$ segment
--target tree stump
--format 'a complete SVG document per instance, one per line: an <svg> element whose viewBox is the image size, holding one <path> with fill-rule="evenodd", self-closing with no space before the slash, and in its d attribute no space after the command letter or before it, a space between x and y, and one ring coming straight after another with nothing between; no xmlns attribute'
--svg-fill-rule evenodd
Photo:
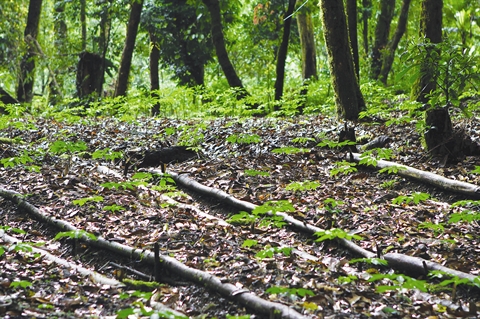
<svg viewBox="0 0 480 319"><path fill-rule="evenodd" d="M453 128L449 112L447 107L440 108L434 108L426 111L426 124L428 128L424 136L428 152L433 156L439 156L443 157L453 155Z"/></svg>

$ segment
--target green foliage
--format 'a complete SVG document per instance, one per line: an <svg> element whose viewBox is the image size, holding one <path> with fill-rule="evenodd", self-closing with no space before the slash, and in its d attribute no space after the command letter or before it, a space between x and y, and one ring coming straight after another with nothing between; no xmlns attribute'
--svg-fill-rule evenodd
<svg viewBox="0 0 480 319"><path fill-rule="evenodd" d="M266 293L273 294L278 294L276 295L283 294L294 295L304 298L302 297L310 296L312 297L316 295L311 290L303 288L292 288L276 286L272 286L266 290Z"/></svg>
<svg viewBox="0 0 480 319"><path fill-rule="evenodd" d="M75 153L87 150L87 146L85 142L83 141L72 142L70 141L62 141L58 140L54 142L49 146L50 153L57 154L57 155L67 153Z"/></svg>
<svg viewBox="0 0 480 319"><path fill-rule="evenodd" d="M315 139L310 137L297 137L293 139L292 138L292 143L305 144L307 144L309 142L315 142Z"/></svg>
<svg viewBox="0 0 480 319"><path fill-rule="evenodd" d="M267 247L267 248L258 252L255 256L261 260L267 258L273 258L274 254L280 253L287 257L291 255L293 248L289 247Z"/></svg>
<svg viewBox="0 0 480 319"><path fill-rule="evenodd" d="M251 315L240 315L242 316L236 315L232 315L226 314L226 318L229 319L250 319L251 317Z"/></svg>
<svg viewBox="0 0 480 319"><path fill-rule="evenodd" d="M346 276L339 276L337 279L338 283L341 284L348 284L354 282L358 280L358 276L354 275L350 275Z"/></svg>
<svg viewBox="0 0 480 319"><path fill-rule="evenodd" d="M11 282L10 287L13 288L20 288L25 289L32 286L32 283L28 281L22 280L20 281L15 281Z"/></svg>
<svg viewBox="0 0 480 319"><path fill-rule="evenodd" d="M397 180L388 180L390 181L386 181L380 184L380 187L386 189L393 189L395 185L397 182Z"/></svg>
<svg viewBox="0 0 480 319"><path fill-rule="evenodd" d="M480 212L477 211L465 210L459 213L453 213L450 217L448 223L453 223L466 222L471 223L475 221L479 221L480 219Z"/></svg>
<svg viewBox="0 0 480 319"><path fill-rule="evenodd" d="M250 248L257 245L258 243L258 241L256 240L248 239L244 241L241 247L244 248Z"/></svg>
<svg viewBox="0 0 480 319"><path fill-rule="evenodd" d="M286 185L285 189L288 191L298 192L305 191L314 190L320 187L320 183L316 181L305 181L301 182L292 182L287 185Z"/></svg>
<svg viewBox="0 0 480 319"><path fill-rule="evenodd" d="M94 196L92 197L88 197L75 200L72 201L73 204L76 205L82 206L89 202L101 202L105 199L101 196Z"/></svg>
<svg viewBox="0 0 480 319"><path fill-rule="evenodd" d="M106 148L101 150L96 150L96 151L92 153L92 158L95 159L102 158L106 160L114 160L119 159L123 157L123 152L113 151L109 148Z"/></svg>
<svg viewBox="0 0 480 319"><path fill-rule="evenodd" d="M327 147L331 149L336 148L341 148L347 146L354 145L358 144L356 142L347 140L345 141L339 142L331 140L325 139L318 143L317 146L322 147Z"/></svg>
<svg viewBox="0 0 480 319"><path fill-rule="evenodd" d="M349 261L349 264L360 263L365 263L380 266L388 266L388 261L384 259L378 258L356 258L358 259L353 259Z"/></svg>
<svg viewBox="0 0 480 319"><path fill-rule="evenodd" d="M244 171L245 175L250 176L270 176L270 173L268 172L256 170L250 169L248 169Z"/></svg>
<svg viewBox="0 0 480 319"><path fill-rule="evenodd" d="M118 206L120 205L112 204L114 205L105 206L104 205L103 210L108 211L115 212L124 210L126 209L122 206Z"/></svg>
<svg viewBox="0 0 480 319"><path fill-rule="evenodd" d="M260 227L266 227L272 225L275 227L283 227L285 224L283 217L275 215L278 212L292 212L296 210L291 203L285 200L281 200L279 201L268 201L262 205L258 206L253 210L251 214L246 212L242 211L230 217L227 222L235 224L252 224L258 222Z"/></svg>
<svg viewBox="0 0 480 319"><path fill-rule="evenodd" d="M391 166L385 167L379 170L380 173L395 174L402 170L406 170L407 168L403 166L393 165Z"/></svg>
<svg viewBox="0 0 480 319"><path fill-rule="evenodd" d="M353 239L360 240L364 239L360 236L355 234L350 234L344 230L342 229L336 228L332 228L332 229L315 232L314 235L318 237L315 241L317 242L321 242L326 240L343 239L351 240Z"/></svg>
<svg viewBox="0 0 480 319"><path fill-rule="evenodd" d="M441 279L445 277L450 277L450 279L443 280L443 281L438 284L438 285L443 287L447 286L452 285L455 287L459 285L462 285L475 286L480 289L480 277L475 277L472 281L468 278L463 278L461 279L457 276L453 276L450 274L443 271L433 270L428 272L428 276L432 278L437 278Z"/></svg>
<svg viewBox="0 0 480 319"><path fill-rule="evenodd" d="M341 174L346 175L357 171L356 164L357 163L350 162L343 160L344 161L336 162L335 164L335 168L330 169L330 176L334 177L335 176L339 174Z"/></svg>
<svg viewBox="0 0 480 319"><path fill-rule="evenodd" d="M428 200L431 196L427 193L420 192L416 192L410 195L401 195L393 199L392 202L394 204L400 205L404 203L408 205L409 204L413 202L414 204L418 204L422 201Z"/></svg>
<svg viewBox="0 0 480 319"><path fill-rule="evenodd" d="M10 167L12 168L19 165L26 165L27 163L31 163L35 161L30 157L30 156L27 150L24 150L21 156L15 157L1 158L0 162L5 168ZM32 166L29 167L33 167L33 164Z"/></svg>
<svg viewBox="0 0 480 319"><path fill-rule="evenodd" d="M436 224L431 222L423 222L418 225L419 230L420 229L429 229L433 231L434 231L435 236L437 236L439 234L444 232L444 225L440 223Z"/></svg>
<svg viewBox="0 0 480 319"><path fill-rule="evenodd" d="M226 141L229 143L236 144L234 143L241 144L250 144L259 143L261 142L261 138L259 135L255 134L242 134L236 135L238 134L232 134L227 137Z"/></svg>
<svg viewBox="0 0 480 319"><path fill-rule="evenodd" d="M288 155L302 153L306 153L310 152L310 149L306 148L299 148L287 146L286 147L276 148L272 150L273 153L278 154L284 154Z"/></svg>
<svg viewBox="0 0 480 319"><path fill-rule="evenodd" d="M406 289L417 289L423 292L427 292L429 288L428 283L424 280L418 280L402 274L373 274L368 280L369 282L382 281L388 281L393 283L393 285L385 285L377 286L376 289L380 293L393 290Z"/></svg>
<svg viewBox="0 0 480 319"><path fill-rule="evenodd" d="M88 239L96 241L97 239L95 235L84 230L77 230L73 231L59 232L54 238L54 240L58 240L62 238L67 237L73 239L78 239L84 237L88 238Z"/></svg>

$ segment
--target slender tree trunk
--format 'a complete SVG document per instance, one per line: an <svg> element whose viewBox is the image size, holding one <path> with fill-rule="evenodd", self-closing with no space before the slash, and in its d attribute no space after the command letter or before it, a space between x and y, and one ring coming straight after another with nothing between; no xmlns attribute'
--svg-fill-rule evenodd
<svg viewBox="0 0 480 319"><path fill-rule="evenodd" d="M401 39L406 30L407 25L408 15L411 0L403 0L403 1L396 29L392 39L388 42L382 61L381 70L379 76L380 81L385 85L387 84L388 75L392 67L393 62L396 50Z"/></svg>
<svg viewBox="0 0 480 319"><path fill-rule="evenodd" d="M150 32L150 49L149 64L150 72L151 94L152 98L156 100L151 110L152 115L155 116L160 113L160 104L158 101L159 95L158 97L159 83L159 65L160 53L156 36L155 36L154 32Z"/></svg>
<svg viewBox="0 0 480 319"><path fill-rule="evenodd" d="M357 0L347 0L346 5L347 21L349 37L352 51L352 56L356 75L358 80L360 79L359 74L359 61L358 44L357 21Z"/></svg>
<svg viewBox="0 0 480 319"><path fill-rule="evenodd" d="M238 89L237 98L241 99L247 96L248 94L236 72L234 67L230 60L227 52L223 33L222 20L219 2L219 0L201 0L206 6L210 14L212 38L214 45L218 61L227 80L230 86L230 87Z"/></svg>
<svg viewBox="0 0 480 319"><path fill-rule="evenodd" d="M288 5L287 11L285 13L285 19L284 23L282 41L279 48L277 56L276 72L275 91L275 100L280 100L283 94L284 81L285 75L285 64L288 51L288 47L290 35L291 25L293 17L292 15L295 7L296 0L289 0Z"/></svg>
<svg viewBox="0 0 480 319"><path fill-rule="evenodd" d="M362 34L364 50L365 53L368 57L369 49L369 38L368 31L369 29L368 24L371 13L372 7L371 0L362 0L362 16L363 30Z"/></svg>
<svg viewBox="0 0 480 319"><path fill-rule="evenodd" d="M98 97L103 96L103 86L105 79L106 57L107 52L110 38L110 32L111 24L110 9L113 0L103 0L100 4L102 7L102 11L100 15L100 35L98 41L99 50L102 61L101 67L98 73L100 76L99 80L94 82L98 85L95 89L97 93Z"/></svg>
<svg viewBox="0 0 480 319"><path fill-rule="evenodd" d="M421 37L427 39L432 44L437 44L442 42L442 18L443 0L422 0L422 6L420 24L420 29ZM435 71L434 69L435 65L434 56L438 56L440 53L435 47L426 45L426 58L421 62L420 71L420 75L417 81L412 88L412 94L413 98L420 102L427 103L428 99L427 95L436 89L436 80L434 77Z"/></svg>
<svg viewBox="0 0 480 319"><path fill-rule="evenodd" d="M81 32L81 52L86 51L87 37L87 32L86 13L86 0L80 0L80 12Z"/></svg>
<svg viewBox="0 0 480 319"><path fill-rule="evenodd" d="M127 28L125 43L123 51L122 56L118 77L115 90L115 96L121 96L125 95L127 90L132 58L139 24L143 5L143 0L133 0L131 7L130 17Z"/></svg>
<svg viewBox="0 0 480 319"><path fill-rule="evenodd" d="M313 23L310 11L308 7L304 7L297 13L297 24L299 32L302 55L302 73L303 85L300 94L306 97L307 93L308 93L307 84L309 80L317 78L317 69L316 52ZM305 106L305 98L299 106L299 112L302 113Z"/></svg>
<svg viewBox="0 0 480 319"><path fill-rule="evenodd" d="M380 5L381 3L380 14L377 23L375 31L375 37L374 44L372 48L371 62L370 77L372 79L378 79L381 70L382 60L382 52L385 48L387 44L389 36L391 23L393 18L395 6L395 0L381 0Z"/></svg>
<svg viewBox="0 0 480 319"><path fill-rule="evenodd" d="M65 1L56 1L54 8L54 12L55 16L54 21L54 29L56 37L54 43L57 51L57 55L59 58L66 52L67 30L67 25L65 21ZM57 85L55 85L54 80L50 81L49 87L50 91L49 98L49 104L54 105L60 101L62 92L60 92L63 86L63 79L61 75L58 66L54 71L55 74L53 75L56 79Z"/></svg>
<svg viewBox="0 0 480 319"><path fill-rule="evenodd" d="M320 4L322 11L322 18L324 29L324 35L329 61L329 66L335 94L337 110L339 117L349 120L357 120L359 112L365 109L365 102L358 83L354 68L347 28L343 1L333 0L321 0Z"/></svg>
<svg viewBox="0 0 480 319"><path fill-rule="evenodd" d="M34 41L27 41L27 52L21 60L19 81L17 91L17 98L19 102L25 102L30 103L33 98L33 90L35 74L34 75L35 67L35 56L36 50ZM28 36L36 40L37 38L40 20L42 0L30 0L26 27L24 33L25 39Z"/></svg>

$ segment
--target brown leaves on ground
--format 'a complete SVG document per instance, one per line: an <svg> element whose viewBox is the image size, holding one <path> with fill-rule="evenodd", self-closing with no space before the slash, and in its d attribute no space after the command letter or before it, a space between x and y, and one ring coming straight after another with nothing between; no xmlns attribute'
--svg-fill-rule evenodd
<svg viewBox="0 0 480 319"><path fill-rule="evenodd" d="M269 201L288 201L296 210L288 213L296 218L325 229L337 228L360 235L364 239L356 243L367 249L378 253L395 252L424 258L475 275L480 275L479 221L450 223L450 218L464 209L450 205L463 198L390 174L380 173L372 167L348 167L346 155L337 149L317 146L322 141L337 141L341 125L327 118L317 117L293 120L267 119L225 119L199 122L161 119L145 119L130 123L111 119L85 120L81 123L68 124L46 119L21 119L3 130L3 137L20 138L25 144L1 144L4 168L0 171L3 187L25 194L29 202L55 218L68 221L76 227L107 239L150 250L157 241L162 253L171 255L191 267L207 271L263 298L288 304L311 317L451 317L456 314L438 300L451 301L472 307L480 307L479 291L468 285L438 285L445 279L417 278L437 300L424 300L398 277L371 282L372 274L394 274L388 267L362 262L348 263L356 257L331 242L318 242L287 227L277 228L263 216L256 218L244 213L244 218L233 218L239 212L202 196L177 188L167 176L153 176L131 169L124 175L122 155L132 150L154 150L177 145L190 146L199 153L197 158L182 163L170 164L168 170L185 173L202 184L220 189L240 199L261 205ZM75 316L111 316L132 304L132 297L119 299L120 291L96 285L43 262L24 252L13 253L8 248L0 262L2 266L0 297L14 296L25 305L13 308L0 302L0 315L7 313L51 317L60 310ZM424 153L418 133L409 126L387 126L379 125L357 125L356 137L385 135L391 137L392 161L440 174L450 178L478 183L477 175L470 173L479 162L473 156L456 165L441 168ZM166 286L161 291L159 301L190 316L218 316L248 314L248 310L234 305L200 287ZM19 237L25 241L45 241L45 247L67 258L72 251L70 240L51 241L55 233L11 208L7 202L3 202L4 212L0 217L1 225L22 229L28 233ZM69 258L107 273L114 272L107 262L116 260L149 272L137 261L128 261L81 246L78 255ZM11 288L10 283L24 280L33 283L27 289ZM210 216L232 221L228 227ZM420 194L429 194L429 199L413 200ZM384 293L377 290L384 285L391 286ZM178 203L166 200L166 195Z"/></svg>

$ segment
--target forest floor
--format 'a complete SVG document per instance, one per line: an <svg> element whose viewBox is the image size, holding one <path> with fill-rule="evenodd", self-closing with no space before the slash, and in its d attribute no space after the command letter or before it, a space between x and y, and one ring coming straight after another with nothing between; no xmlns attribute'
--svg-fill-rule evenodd
<svg viewBox="0 0 480 319"><path fill-rule="evenodd" d="M333 145L342 126L333 119L319 116L312 118L280 119L220 119L208 121L153 119L123 122L109 118L87 119L70 124L49 119L17 119L4 126L1 135L23 143L1 144L4 168L0 168L0 187L20 194L43 214L110 241L149 251L159 242L160 253L174 258L189 267L204 271L236 286L244 294L252 294L269 301L286 305L307 318L431 318L476 317L480 314L480 289L471 283L438 272L432 277L382 265L376 258L362 259L333 240L317 241L318 236L312 236L259 211L241 213L234 207L180 184L175 185L168 176L141 174L151 168L124 169L122 162L108 159L118 151L127 154L182 144L199 145L199 155L185 162L167 165L167 171L184 175L206 186L221 190L236 198L266 208L265 203L278 203L265 210L277 209L303 222L326 230L339 229L362 237L351 241L380 257L389 252L419 257L474 276L480 276L480 226L478 215L453 204L460 200L474 199L401 177L393 173L381 173L373 166L348 166L348 153L335 148L316 146L321 142ZM275 314L261 313L237 301L237 295L227 296L168 271L169 282L151 289L130 284L124 287L103 284L68 267L59 265L31 251L28 247L37 247L72 263L120 280L126 278L146 280L129 272L123 273L112 262L153 276L152 265L67 238L53 239L60 230L39 220L7 199L2 199L0 208L0 228L24 244L11 244L0 236L0 245L4 251L0 258L0 317L70 318L147 317L155 300L190 317L201 318L247 316L251 318L273 318ZM356 125L356 134L370 139L382 135L390 137L390 160L453 179L480 185L479 175L471 173L480 162L479 157L468 157L458 163L444 165L427 157L414 123L388 126L364 123ZM480 138L479 121L463 120L462 124L474 141ZM452 221L453 216L472 216L471 221ZM474 212L476 202L469 204Z"/></svg>

